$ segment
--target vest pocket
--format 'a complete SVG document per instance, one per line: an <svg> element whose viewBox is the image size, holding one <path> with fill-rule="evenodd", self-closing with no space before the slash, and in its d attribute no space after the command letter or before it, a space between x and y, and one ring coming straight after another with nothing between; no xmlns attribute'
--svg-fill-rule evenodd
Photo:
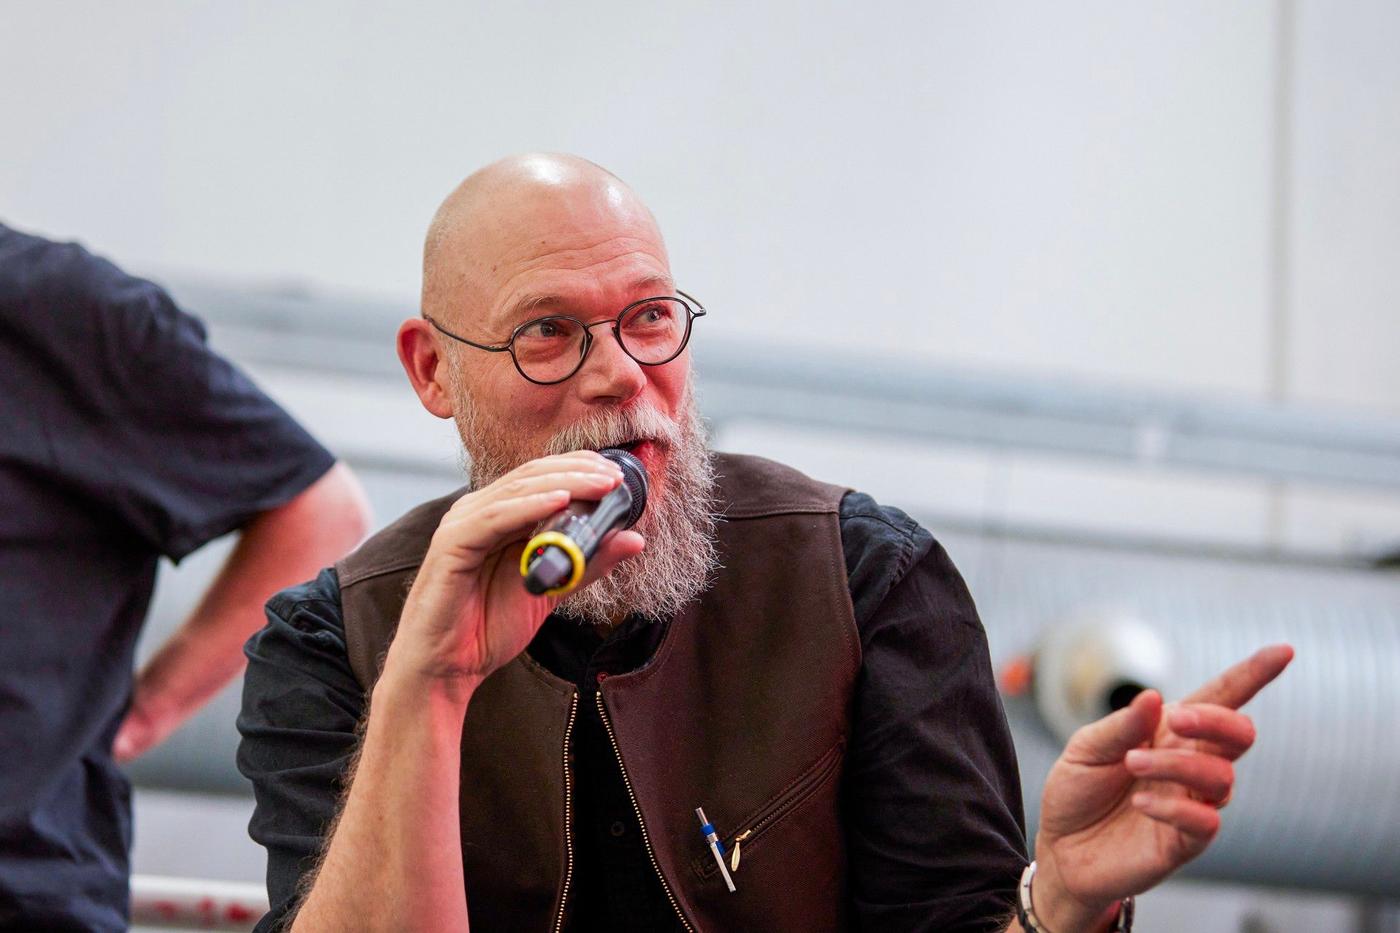
<svg viewBox="0 0 1400 933"><path fill-rule="evenodd" d="M736 845L741 853L757 843L767 831L796 809L831 778L839 769L845 742L842 738L786 787L756 810L738 823L737 827L722 838L726 862L732 866ZM718 873L718 868L711 854L707 852L693 859L692 868L702 878L706 879ZM742 856L734 869L736 885L743 869Z"/></svg>

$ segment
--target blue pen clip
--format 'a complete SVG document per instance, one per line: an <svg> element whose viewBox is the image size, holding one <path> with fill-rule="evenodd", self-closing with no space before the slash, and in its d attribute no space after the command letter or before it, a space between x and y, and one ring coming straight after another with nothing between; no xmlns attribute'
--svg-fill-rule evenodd
<svg viewBox="0 0 1400 933"><path fill-rule="evenodd" d="M695 812L700 821L703 834L714 857L728 889L732 893L737 891L724 860L724 848L713 826L706 817L702 807L697 807Z"/></svg>

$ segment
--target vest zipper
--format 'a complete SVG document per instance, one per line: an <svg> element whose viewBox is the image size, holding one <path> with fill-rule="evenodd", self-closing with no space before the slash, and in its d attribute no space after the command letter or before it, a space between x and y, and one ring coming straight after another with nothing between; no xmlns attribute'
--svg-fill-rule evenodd
<svg viewBox="0 0 1400 933"><path fill-rule="evenodd" d="M761 836L766 829L807 799L814 790L824 782L826 778L840 761L840 745L827 752L800 782L763 814L754 819L749 828L734 837L733 844L738 844L747 840L752 836Z"/></svg>
<svg viewBox="0 0 1400 933"><path fill-rule="evenodd" d="M572 841L572 791L573 777L569 757L572 731L576 717L580 696L576 690L572 696L571 706L563 741L563 759L565 783L565 820L566 872L564 878L557 917L553 926L554 933L560 933L565 916L573 868L574 856Z"/></svg>
<svg viewBox="0 0 1400 933"><path fill-rule="evenodd" d="M619 768L639 823L645 847L652 865L672 907L686 930L694 933L694 929L681 911L677 902L661 870L653 849L645 823L632 786L624 765L611 723L606 711L601 688L596 695L597 706L619 765Z"/></svg>
<svg viewBox="0 0 1400 933"><path fill-rule="evenodd" d="M731 871L737 874L741 858L742 843L761 837L769 828L806 800L827 778L840 762L842 746L838 744L829 750L789 789L762 811L749 819L747 828L729 838L725 844L729 854ZM714 868L709 859L696 859L697 867L703 863L702 875L706 877L714 873Z"/></svg>

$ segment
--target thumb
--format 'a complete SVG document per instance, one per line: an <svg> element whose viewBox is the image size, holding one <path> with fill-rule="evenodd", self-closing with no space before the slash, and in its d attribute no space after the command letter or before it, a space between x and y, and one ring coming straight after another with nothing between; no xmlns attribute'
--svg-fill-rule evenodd
<svg viewBox="0 0 1400 933"><path fill-rule="evenodd" d="M586 586L610 573L621 563L641 553L645 547L645 540L641 534L632 530L623 530L609 536L599 546L592 559L588 562L586 572L580 586Z"/></svg>
<svg viewBox="0 0 1400 933"><path fill-rule="evenodd" d="M113 741L112 754L117 763L124 764L138 757L145 751L149 741L150 728L137 716L129 714L123 721Z"/></svg>
<svg viewBox="0 0 1400 933"><path fill-rule="evenodd" d="M1144 690L1137 695L1128 706L1081 728L1071 737L1064 754L1065 758L1073 763L1085 765L1105 765L1119 763L1130 749L1139 747L1152 738L1159 725L1163 704L1161 695L1156 690Z"/></svg>

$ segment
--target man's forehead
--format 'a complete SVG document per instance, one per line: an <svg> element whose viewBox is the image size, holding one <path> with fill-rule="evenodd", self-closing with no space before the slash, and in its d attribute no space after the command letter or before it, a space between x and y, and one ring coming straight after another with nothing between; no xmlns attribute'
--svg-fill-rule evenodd
<svg viewBox="0 0 1400 933"><path fill-rule="evenodd" d="M585 270L619 262L634 256L666 264L666 250L659 232L650 218L580 217L566 214L505 221L487 235L478 239L475 246L464 244L473 261L510 274L538 269Z"/></svg>

